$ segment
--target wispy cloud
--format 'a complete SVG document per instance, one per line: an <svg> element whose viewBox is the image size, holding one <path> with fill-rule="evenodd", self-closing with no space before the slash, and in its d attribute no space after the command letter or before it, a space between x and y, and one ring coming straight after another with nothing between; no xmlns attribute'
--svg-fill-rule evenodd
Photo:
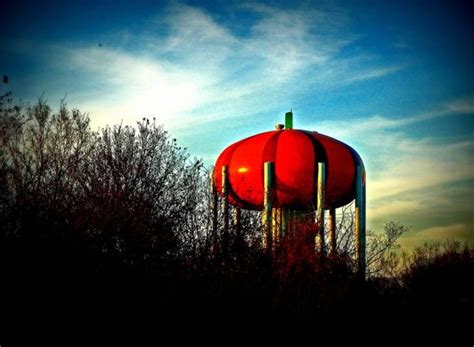
<svg viewBox="0 0 474 347"><path fill-rule="evenodd" d="M425 243L430 243L443 242L447 240L456 240L464 242L471 242L471 246L474 239L472 234L474 231L470 226L460 223L452 224L427 228L414 233L408 233L402 236L399 243L406 249L410 249L419 246L421 246Z"/></svg>
<svg viewBox="0 0 474 347"><path fill-rule="evenodd" d="M334 136L348 138L358 138L360 134L375 133L379 135L384 131L390 130L395 131L407 126L426 121L442 117L465 115L474 115L474 97L466 97L448 101L435 106L430 110L418 114L401 117L390 117L378 115L369 116L358 119L351 122L346 122L344 127L340 127L340 121L334 121L326 120L318 121L317 128L324 132L330 133ZM401 139L396 139L398 143ZM413 145L411 142L409 145Z"/></svg>
<svg viewBox="0 0 474 347"><path fill-rule="evenodd" d="M344 81L346 83L351 83L361 81L363 81L371 79L378 78L394 73L402 69L402 66L393 66L391 67L377 67L365 70L363 70L351 76Z"/></svg>
<svg viewBox="0 0 474 347"><path fill-rule="evenodd" d="M447 111L452 111L450 112L457 113L474 114L474 97L467 97L469 98L464 98L456 100L450 102L446 104Z"/></svg>
<svg viewBox="0 0 474 347"><path fill-rule="evenodd" d="M89 85L85 92L87 95L84 101L94 115L93 119L97 122L97 116L104 117L99 120L100 124L115 123L118 117L126 120L130 116L134 117L151 116L159 113L165 116L179 114L197 106L205 99L206 78L198 73L193 74L193 78L177 65L161 62L145 57L139 57L116 50L95 48L74 48L64 52L72 70L77 69L82 71L83 78L89 80Z"/></svg>
<svg viewBox="0 0 474 347"><path fill-rule="evenodd" d="M381 141L377 142L377 148L368 153L365 157L369 163L368 172L368 220L371 228L380 229L383 224L390 220L396 220L413 227L413 233L417 233L422 227L433 226L413 238L406 239L406 247L410 242L413 246L427 240L441 240L448 237L463 240L474 239L474 200L471 188L474 184L474 141L455 142L448 144L441 144L435 139L412 140L405 135L395 135L385 134L384 138L389 140L385 144ZM465 228L462 233L450 233L432 232L437 225L446 223L463 224ZM411 237L412 233L407 234Z"/></svg>
<svg viewBox="0 0 474 347"><path fill-rule="evenodd" d="M218 21L214 15L200 8L174 3L159 17L147 24L147 28L139 34L123 32L117 33L117 37L127 37L126 42L134 42L134 50L120 46L121 39L110 37L110 43L102 46L70 43L66 47L44 44L33 51L45 51L45 62L52 66L56 76L81 76L81 81L66 86L69 101L91 112L95 124L102 125L123 120L128 123L142 116L153 116L170 128L192 128L196 122L206 122L264 112L281 105L283 96L299 95L310 89L321 90L330 86L355 83L395 73L401 67L376 64L364 53L343 54L343 49L353 43L356 38L347 29L348 17L341 11L334 9L330 12L304 7L285 9L259 4L245 4L232 10L251 12L253 20L245 33L234 32L231 26Z"/></svg>

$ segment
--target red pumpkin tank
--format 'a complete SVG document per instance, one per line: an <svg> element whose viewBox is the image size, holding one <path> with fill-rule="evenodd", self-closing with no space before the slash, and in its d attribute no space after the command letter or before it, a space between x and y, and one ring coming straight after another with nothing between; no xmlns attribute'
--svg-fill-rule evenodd
<svg viewBox="0 0 474 347"><path fill-rule="evenodd" d="M288 207L294 209L301 209L316 208L316 198L318 162L326 162L325 209L336 208L345 205L355 198L355 187L356 165L363 165L359 155L349 146L333 138L315 132L293 129L285 129L266 132L249 137L233 144L228 147L219 155L214 168L214 186L222 196L222 167L228 165L229 201L232 205L242 208L259 210L263 209L264 185L264 162L274 162L274 177L272 207Z"/></svg>

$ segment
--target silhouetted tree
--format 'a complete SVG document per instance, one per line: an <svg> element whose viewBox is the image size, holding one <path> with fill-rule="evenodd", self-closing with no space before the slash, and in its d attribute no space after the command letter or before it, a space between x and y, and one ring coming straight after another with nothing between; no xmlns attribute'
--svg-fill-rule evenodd
<svg viewBox="0 0 474 347"><path fill-rule="evenodd" d="M44 242L50 247L60 240L73 240L91 245L98 255L116 259L124 265L153 264L176 258L183 248L184 236L188 231L187 223L201 202L199 187L202 165L198 160L190 161L187 152L176 144L161 127L144 120L135 128L126 126L107 127L99 132L90 131L90 118L77 110L69 111L63 102L56 114L42 99L35 105L24 110L11 108L11 99L7 95L2 100L1 119L2 145L0 154L2 158L2 183L5 193L2 200L2 214L5 227L3 236L32 239L39 250Z"/></svg>

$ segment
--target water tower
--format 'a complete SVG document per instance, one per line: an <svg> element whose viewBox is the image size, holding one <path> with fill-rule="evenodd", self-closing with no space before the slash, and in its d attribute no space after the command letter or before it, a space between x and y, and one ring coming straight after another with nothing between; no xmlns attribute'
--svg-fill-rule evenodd
<svg viewBox="0 0 474 347"><path fill-rule="evenodd" d="M213 226L217 224L217 193L221 198L225 232L229 232L229 203L235 207L234 223L238 225L240 209L246 209L262 211L262 247L269 248L286 235L293 219L301 211L314 211L312 223L317 226L316 243L316 251L323 257L326 252L325 239L328 235L329 252L336 252L336 219L335 209L343 206L355 200L355 247L359 273L365 273L366 205L366 185L364 165L358 153L348 145L331 137L312 131L293 129L293 113L288 111L285 115L285 124L277 124L276 130L265 132L248 137L228 146L217 158L212 176L212 184L214 200ZM328 210L328 230L325 230L325 210Z"/></svg>

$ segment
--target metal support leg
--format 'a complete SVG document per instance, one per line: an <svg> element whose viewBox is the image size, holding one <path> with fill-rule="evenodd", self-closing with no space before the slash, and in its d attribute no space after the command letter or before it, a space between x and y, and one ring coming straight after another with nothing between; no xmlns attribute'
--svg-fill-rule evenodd
<svg viewBox="0 0 474 347"><path fill-rule="evenodd" d="M326 181L325 172L325 163L320 162L318 165L318 170L317 193L317 206L316 221L318 229L316 239L316 247L317 253L324 256L325 254L325 233L324 226L325 228L324 218L325 196L325 185Z"/></svg>
<svg viewBox="0 0 474 347"><path fill-rule="evenodd" d="M356 200L355 215L356 213L355 230L356 254L358 267L358 271L361 277L365 278L366 266L366 192L365 171L362 165L358 165L356 169Z"/></svg>

